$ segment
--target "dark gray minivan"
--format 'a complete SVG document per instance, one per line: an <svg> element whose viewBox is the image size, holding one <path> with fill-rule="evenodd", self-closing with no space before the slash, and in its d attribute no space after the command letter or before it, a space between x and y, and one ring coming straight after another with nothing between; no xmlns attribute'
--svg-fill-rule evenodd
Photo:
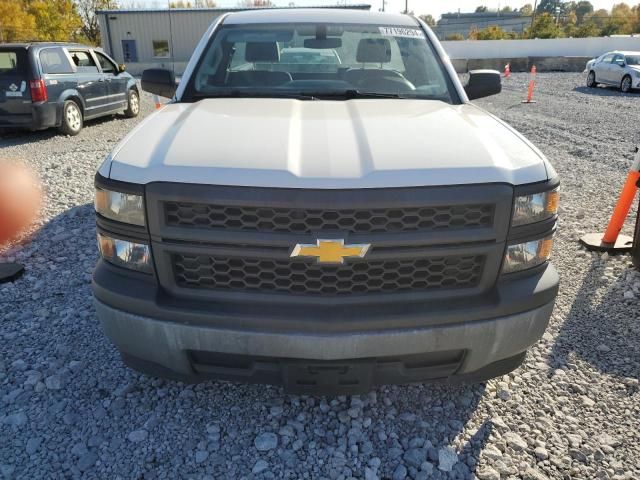
<svg viewBox="0 0 640 480"><path fill-rule="evenodd" d="M104 52L81 44L33 42L24 43L0 44L0 129L19 128L37 130L56 126L63 134L74 135L79 134L85 120L124 111L127 117L136 117L139 112L139 93L136 80Z"/></svg>

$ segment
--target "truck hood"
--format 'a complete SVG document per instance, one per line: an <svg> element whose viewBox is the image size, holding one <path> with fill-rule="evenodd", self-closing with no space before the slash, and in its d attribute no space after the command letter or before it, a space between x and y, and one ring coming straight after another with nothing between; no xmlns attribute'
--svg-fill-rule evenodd
<svg viewBox="0 0 640 480"><path fill-rule="evenodd" d="M159 181L241 186L332 189L421 186L502 182L516 185L547 180L545 158L522 137L502 122L472 104L450 105L439 101L371 99L340 101L309 101L290 99L261 99L225 98L203 100L196 103L170 104L146 118L117 146L103 168L112 179L142 184Z"/></svg>

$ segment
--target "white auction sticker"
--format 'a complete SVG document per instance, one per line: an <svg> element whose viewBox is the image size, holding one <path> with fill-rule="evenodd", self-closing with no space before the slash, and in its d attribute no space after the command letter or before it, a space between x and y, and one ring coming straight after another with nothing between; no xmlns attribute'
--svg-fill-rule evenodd
<svg viewBox="0 0 640 480"><path fill-rule="evenodd" d="M381 35L386 36L400 37L411 38L424 38L424 33L421 29L417 28L395 27L379 27Z"/></svg>

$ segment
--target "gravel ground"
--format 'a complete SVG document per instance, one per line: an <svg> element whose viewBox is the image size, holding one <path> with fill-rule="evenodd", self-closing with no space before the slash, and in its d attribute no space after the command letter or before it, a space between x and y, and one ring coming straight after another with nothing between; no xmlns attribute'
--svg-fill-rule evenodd
<svg viewBox="0 0 640 480"><path fill-rule="evenodd" d="M638 127L640 95L623 95L613 90L586 90L580 74L540 74L535 105L520 105L526 91L527 75L515 75L506 81L504 94L478 102L530 137L553 162L562 178L562 213L554 258L563 282L549 330L518 371L480 385L453 387L424 385L381 388L365 396L329 399L283 395L279 388L215 383L190 386L144 377L124 368L116 351L102 335L90 299L90 273L96 260L95 231L91 204L94 172L108 151L138 121L121 118L89 122L78 138L66 138L51 132L17 134L0 139L0 157L24 159L38 171L45 185L47 202L41 224L29 241L4 253L4 257L25 262L28 274L14 284L0 287L0 477L11 478L367 478L481 478L640 478L640 394L637 380L640 370L640 274L631 268L629 257L610 258L585 252L575 241L584 232L601 231L631 161L633 145L640 143ZM152 109L151 98L143 97L144 115Z"/></svg>

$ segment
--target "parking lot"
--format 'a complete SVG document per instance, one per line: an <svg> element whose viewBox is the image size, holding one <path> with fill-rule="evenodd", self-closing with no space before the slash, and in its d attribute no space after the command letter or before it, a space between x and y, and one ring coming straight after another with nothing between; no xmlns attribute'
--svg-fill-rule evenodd
<svg viewBox="0 0 640 480"><path fill-rule="evenodd" d="M56 131L13 133L0 138L0 157L25 161L39 173L47 195L41 221L30 240L1 254L0 259L24 262L27 274L17 282L0 286L0 476L7 478L368 478L528 478L640 478L640 308L640 273L633 269L629 258L586 253L576 241L582 233L603 231L640 139L639 119L640 93L625 95L613 89L586 89L583 74L539 73L535 104L523 105L529 75L517 73L505 81L503 94L477 102L531 139L551 160L562 179L560 225L552 258L563 280L550 327L519 370L485 384L456 387L425 385L383 387L361 397L317 398L284 395L279 388L214 382L191 386L144 377L124 367L116 351L102 333L93 309L90 287L91 271L97 259L93 210L93 176L100 163L117 142L141 120L121 117L88 122L78 137L59 136ZM142 118L154 109L151 96L142 95Z"/></svg>

